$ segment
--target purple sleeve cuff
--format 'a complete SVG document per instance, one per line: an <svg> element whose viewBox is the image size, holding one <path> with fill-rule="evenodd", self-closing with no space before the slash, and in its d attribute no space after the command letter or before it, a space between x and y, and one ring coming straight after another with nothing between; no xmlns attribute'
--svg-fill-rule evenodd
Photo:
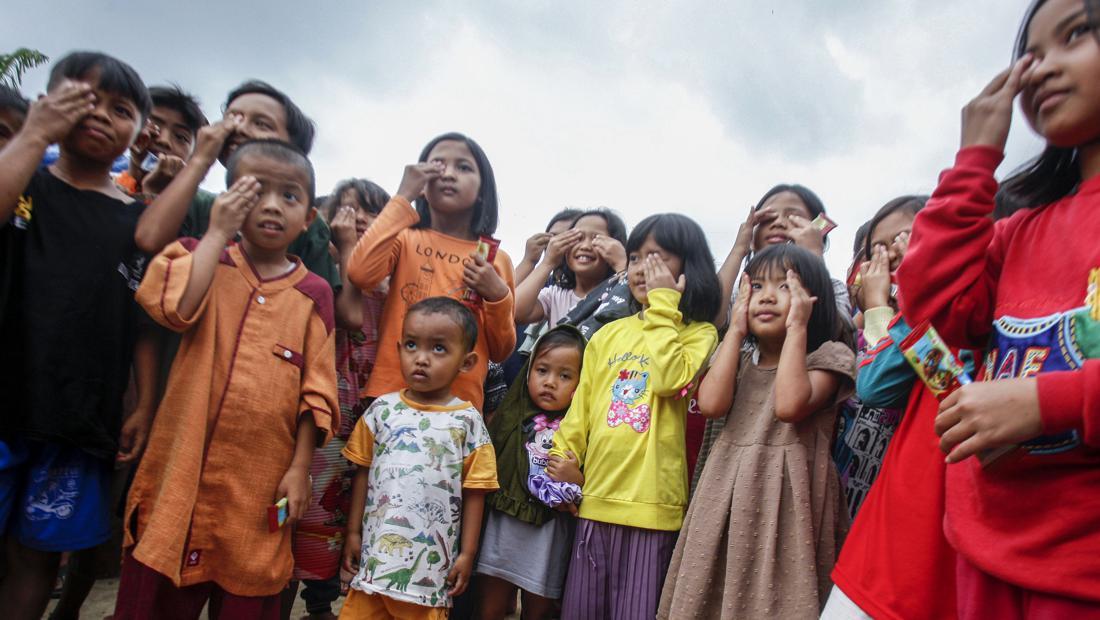
<svg viewBox="0 0 1100 620"><path fill-rule="evenodd" d="M555 481L545 474L539 474L528 477L528 490L534 497L551 508L566 503L580 504L582 497L581 487L572 483Z"/></svg>

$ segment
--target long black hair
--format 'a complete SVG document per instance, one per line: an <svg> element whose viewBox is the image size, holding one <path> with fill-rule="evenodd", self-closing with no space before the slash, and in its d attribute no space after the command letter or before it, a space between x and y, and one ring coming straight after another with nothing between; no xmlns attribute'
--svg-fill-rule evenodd
<svg viewBox="0 0 1100 620"><path fill-rule="evenodd" d="M1002 217L1016 210L1041 206L1055 202L1074 192L1082 180L1078 151L1073 147L1064 147L1048 144L1041 154L1015 170L1001 185L1001 191L1005 194L1002 199L1003 204L1012 206L1011 211L1001 209L998 215ZM1013 61L1017 61L1028 51L1028 30L1033 19L1046 0L1035 0L1028 9L1021 23L1014 46ZM1089 22L1096 25L1100 3L1096 0L1083 0ZM1094 29L1094 36L1100 36Z"/></svg>
<svg viewBox="0 0 1100 620"><path fill-rule="evenodd" d="M495 233L498 221L498 204L497 191L493 169L483 149L472 139L460 133L451 132L436 137L429 142L421 152L418 161L422 163L426 162L431 152L438 143L445 141L453 141L465 144L470 151L477 165L480 177L480 186L478 196L473 207L473 215L471 219L471 233L476 236L483 235L489 236ZM423 196L416 200L416 208L421 220L413 228L431 228L431 218L428 202Z"/></svg>
<svg viewBox="0 0 1100 620"><path fill-rule="evenodd" d="M767 274L778 272L784 277L788 268L798 274L808 294L816 298L807 325L807 352L812 352L828 341L843 341L842 324L836 305L832 282L826 266L822 258L811 252L792 244L771 245L754 255L745 270L751 279L763 279Z"/></svg>
<svg viewBox="0 0 1100 620"><path fill-rule="evenodd" d="M574 227L580 219L591 216L600 217L605 221L609 236L625 246L627 238L626 224L614 211L604 207L600 207L581 211L571 219L570 230ZM550 276L553 282L562 288L571 290L576 287L576 275L568 266L567 261L563 258L561 264L557 266ZM614 269L609 265L604 280L614 274Z"/></svg>
<svg viewBox="0 0 1100 620"><path fill-rule="evenodd" d="M668 252L681 258L683 262L682 272L685 277L685 289L681 297L679 309L686 321L712 321L718 312L721 304L720 284L715 269L713 257L703 230L693 219L678 213L653 214L644 219L632 230L625 246L628 256L637 251L651 234L658 245ZM637 301L632 298L630 303L633 307L638 308Z"/></svg>

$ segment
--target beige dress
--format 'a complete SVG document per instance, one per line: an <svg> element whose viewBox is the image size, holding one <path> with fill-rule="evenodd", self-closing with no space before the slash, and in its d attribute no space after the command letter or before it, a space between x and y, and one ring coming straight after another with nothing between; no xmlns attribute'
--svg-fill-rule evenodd
<svg viewBox="0 0 1100 620"><path fill-rule="evenodd" d="M838 403L851 394L855 373L855 356L841 343L827 342L807 357L807 369L831 371L845 377L833 404L796 424L781 422L774 415L774 384L776 371L757 368L749 353L742 354L735 398L724 427L713 446L693 496L668 570L658 613L658 618L817 618L831 586L829 576L848 526L848 518L830 448Z"/></svg>

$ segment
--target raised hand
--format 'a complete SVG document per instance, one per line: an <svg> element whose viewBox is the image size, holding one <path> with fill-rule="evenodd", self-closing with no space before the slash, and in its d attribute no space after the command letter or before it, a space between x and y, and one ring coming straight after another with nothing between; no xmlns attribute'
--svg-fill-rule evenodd
<svg viewBox="0 0 1100 620"><path fill-rule="evenodd" d="M533 265L537 264L546 248L553 235L545 232L540 232L533 235L526 241L523 261Z"/></svg>
<svg viewBox="0 0 1100 620"><path fill-rule="evenodd" d="M209 167L216 161L230 135L237 131L243 123L243 119L239 115L231 114L220 121L203 127L199 129L196 139L195 147L190 161Z"/></svg>
<svg viewBox="0 0 1100 620"><path fill-rule="evenodd" d="M813 304L817 301L817 297L810 296L803 286L799 275L793 270L788 269L786 281L790 297L790 304L786 322L787 329L794 327L805 327L808 323L812 310Z"/></svg>
<svg viewBox="0 0 1100 620"><path fill-rule="evenodd" d="M1011 123L1013 101L1021 91L1025 82L1023 77L1034 61L1032 54L1026 54L1000 73L972 100L962 109L961 147L980 146L987 146L1004 151Z"/></svg>
<svg viewBox="0 0 1100 620"><path fill-rule="evenodd" d="M597 233L591 244L598 254L616 273L625 270L627 265L627 255L624 245L617 240L611 237Z"/></svg>
<svg viewBox="0 0 1100 620"><path fill-rule="evenodd" d="M788 234L791 239L795 244L820 256L824 255L824 236L820 230L812 225L810 220L795 214L790 214L788 218L789 227Z"/></svg>
<svg viewBox="0 0 1100 620"><path fill-rule="evenodd" d="M686 282L686 277L682 274L677 278L673 277L664 260L658 254L652 254L644 258L644 272L646 283L646 291L652 291L659 288L669 288L681 293L685 290Z"/></svg>
<svg viewBox="0 0 1100 620"><path fill-rule="evenodd" d="M354 247L358 240L356 228L356 211L355 207L345 205L339 208L333 217L330 226L332 233L333 242L338 251L348 250Z"/></svg>
<svg viewBox="0 0 1100 620"><path fill-rule="evenodd" d="M889 258L888 253L885 247L878 245L873 250L873 255L871 259L864 262L860 268L862 282L857 300L862 311L866 312L870 308L887 306L889 304L891 284Z"/></svg>
<svg viewBox="0 0 1100 620"><path fill-rule="evenodd" d="M421 162L421 163L406 165L397 194L411 203L423 195L429 182L441 176L445 166L439 162Z"/></svg>
<svg viewBox="0 0 1100 620"><path fill-rule="evenodd" d="M94 109L96 98L91 86L86 83L66 80L50 93L40 98L30 106L23 130L37 135L48 144L60 142L78 123Z"/></svg>
<svg viewBox="0 0 1100 620"><path fill-rule="evenodd" d="M748 335L748 327L749 305L752 292L751 287L751 279L747 273L743 273L741 277L737 295L732 307L729 326L729 330L739 337L743 338Z"/></svg>
<svg viewBox="0 0 1100 620"><path fill-rule="evenodd" d="M259 199L260 185L259 181L251 176L244 176L237 180L230 188L215 199L212 209L209 231L223 235L226 240L233 239L240 229L252 208L257 204Z"/></svg>
<svg viewBox="0 0 1100 620"><path fill-rule="evenodd" d="M182 159L173 155L166 154L159 157L155 168L151 171L143 178L141 186L144 193L155 195L161 193L183 168L185 163Z"/></svg>
<svg viewBox="0 0 1100 620"><path fill-rule="evenodd" d="M576 244L580 242L583 237L583 233L578 230L569 230L553 236L548 242L545 253L545 259L549 264L556 265L560 263Z"/></svg>

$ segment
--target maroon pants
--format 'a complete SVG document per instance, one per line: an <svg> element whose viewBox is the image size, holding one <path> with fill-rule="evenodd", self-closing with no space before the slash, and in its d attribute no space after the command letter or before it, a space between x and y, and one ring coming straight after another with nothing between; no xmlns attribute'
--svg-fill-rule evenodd
<svg viewBox="0 0 1100 620"><path fill-rule="evenodd" d="M184 587L175 587L170 579L134 559L130 549L125 554L113 620L197 620L208 601L211 609L209 617L215 620L280 620L280 594L261 597L246 597L228 593L213 582L206 582Z"/></svg>
<svg viewBox="0 0 1100 620"><path fill-rule="evenodd" d="M961 556L958 556L956 569L957 579L958 611L960 620L1100 620L1100 604L1093 602L1075 599L1024 589L1003 581L976 568Z"/></svg>

